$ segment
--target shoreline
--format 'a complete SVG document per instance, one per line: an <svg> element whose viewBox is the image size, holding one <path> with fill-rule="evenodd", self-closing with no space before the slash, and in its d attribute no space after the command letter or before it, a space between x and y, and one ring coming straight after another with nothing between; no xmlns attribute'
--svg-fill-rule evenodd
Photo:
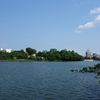
<svg viewBox="0 0 100 100"><path fill-rule="evenodd" d="M38 61L36 60L37 61L33 60L26 60L24 59L25 60L22 59L17 60L19 59L16 60L13 60L9 59L11 60L0 60L0 62L82 62L80 61L54 61L44 60ZM85 61L83 60L83 62L87 62ZM97 61L96 59L95 61Z"/></svg>

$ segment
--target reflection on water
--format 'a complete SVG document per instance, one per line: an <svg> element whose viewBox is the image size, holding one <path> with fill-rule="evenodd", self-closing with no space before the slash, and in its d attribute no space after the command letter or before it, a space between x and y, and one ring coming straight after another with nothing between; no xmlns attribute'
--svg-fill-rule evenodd
<svg viewBox="0 0 100 100"><path fill-rule="evenodd" d="M82 67L93 66L93 65L99 63L95 61L96 62L0 62L0 100L98 100L100 96L99 94L100 92L100 84L99 84L97 79L94 78L95 74L93 73L88 73L84 74L80 73L73 73L69 71L72 69L81 69Z"/></svg>

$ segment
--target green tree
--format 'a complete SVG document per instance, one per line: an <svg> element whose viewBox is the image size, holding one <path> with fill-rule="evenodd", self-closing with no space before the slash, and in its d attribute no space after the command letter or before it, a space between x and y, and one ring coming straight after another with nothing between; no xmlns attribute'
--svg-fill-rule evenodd
<svg viewBox="0 0 100 100"><path fill-rule="evenodd" d="M28 55L25 51L24 53L24 50L19 50L21 51L14 51L10 53L10 59L16 59L14 58L19 59L27 59Z"/></svg>
<svg viewBox="0 0 100 100"><path fill-rule="evenodd" d="M39 51L36 55L39 57L43 57L46 58L47 57L47 53Z"/></svg>
<svg viewBox="0 0 100 100"><path fill-rule="evenodd" d="M55 61L56 59L56 57L53 52L48 52L47 59L50 61Z"/></svg>
<svg viewBox="0 0 100 100"><path fill-rule="evenodd" d="M29 47L25 49L27 50L26 51L29 55L37 53L36 52L36 50Z"/></svg>

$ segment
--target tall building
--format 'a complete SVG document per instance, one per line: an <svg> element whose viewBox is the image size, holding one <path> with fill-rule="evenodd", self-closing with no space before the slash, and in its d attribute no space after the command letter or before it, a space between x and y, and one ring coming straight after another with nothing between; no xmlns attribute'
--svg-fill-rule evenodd
<svg viewBox="0 0 100 100"><path fill-rule="evenodd" d="M47 50L43 50L42 52L47 53L48 51Z"/></svg>
<svg viewBox="0 0 100 100"><path fill-rule="evenodd" d="M93 57L93 53L91 52L89 51L91 50L87 50L86 53L86 57L88 58L92 58Z"/></svg>
<svg viewBox="0 0 100 100"><path fill-rule="evenodd" d="M57 49L53 48L54 49L50 49L50 51L57 51Z"/></svg>
<svg viewBox="0 0 100 100"><path fill-rule="evenodd" d="M93 53L93 57L97 57L97 54L95 53Z"/></svg>

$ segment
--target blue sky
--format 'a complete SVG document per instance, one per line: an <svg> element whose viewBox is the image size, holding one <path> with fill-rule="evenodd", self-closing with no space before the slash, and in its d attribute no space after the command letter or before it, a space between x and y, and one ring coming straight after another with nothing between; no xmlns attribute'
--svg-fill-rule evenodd
<svg viewBox="0 0 100 100"><path fill-rule="evenodd" d="M10 48L14 50L20 50L29 47L36 49L38 51L46 50L50 50L51 48L55 48L58 50L66 49L69 50L73 50L78 53L82 55L85 55L86 49L90 49L91 52L96 52L94 53L100 54L100 45L99 47L100 41L100 0L0 0L0 48Z"/></svg>

